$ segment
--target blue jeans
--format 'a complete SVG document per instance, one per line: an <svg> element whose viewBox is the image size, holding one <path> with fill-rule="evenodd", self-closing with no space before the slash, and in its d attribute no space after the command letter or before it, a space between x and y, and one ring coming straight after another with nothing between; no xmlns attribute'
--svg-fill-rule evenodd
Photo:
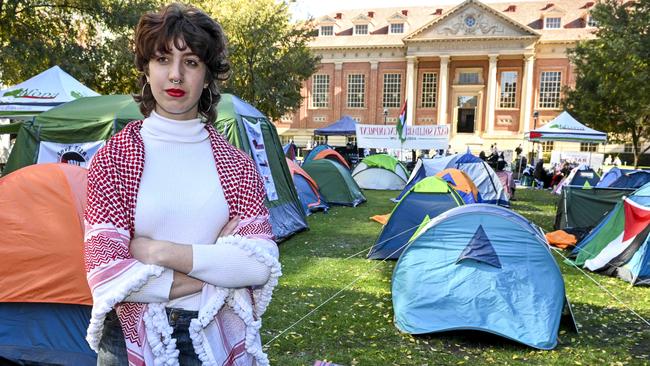
<svg viewBox="0 0 650 366"><path fill-rule="evenodd" d="M105 319L102 337L100 341L98 354L97 365L104 366L127 366L128 364L125 340L117 315L115 311L111 311ZM172 337L177 340L176 347L179 351L179 365L186 366L202 365L194 350L191 339L189 335L189 325L192 318L198 317L198 312L178 309L166 309L170 325L173 329Z"/></svg>

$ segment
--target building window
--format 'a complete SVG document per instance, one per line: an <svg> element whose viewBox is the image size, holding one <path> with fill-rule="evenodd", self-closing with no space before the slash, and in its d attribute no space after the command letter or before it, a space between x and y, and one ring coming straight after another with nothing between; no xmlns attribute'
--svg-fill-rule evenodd
<svg viewBox="0 0 650 366"><path fill-rule="evenodd" d="M584 143L580 143L580 151L583 152L596 152L597 150L597 143L583 142Z"/></svg>
<svg viewBox="0 0 650 366"><path fill-rule="evenodd" d="M390 24L390 33L392 34L403 33L404 31L404 23L392 23L394 24Z"/></svg>
<svg viewBox="0 0 650 366"><path fill-rule="evenodd" d="M312 108L325 108L329 107L329 92L330 76L326 74L317 74L312 76Z"/></svg>
<svg viewBox="0 0 650 366"><path fill-rule="evenodd" d="M552 71L550 72L543 72L542 71L540 81L539 108L544 108L555 109L559 108L561 83L561 72L557 71Z"/></svg>
<svg viewBox="0 0 650 366"><path fill-rule="evenodd" d="M422 89L421 94L421 108L436 108L437 82L437 74L435 73L425 72L427 73L423 73Z"/></svg>
<svg viewBox="0 0 650 366"><path fill-rule="evenodd" d="M319 145L327 144L327 136L316 135L313 137L314 145L314 146Z"/></svg>
<svg viewBox="0 0 650 366"><path fill-rule="evenodd" d="M320 29L320 36L332 36L333 34L333 26L329 25L331 26L321 26Z"/></svg>
<svg viewBox="0 0 650 366"><path fill-rule="evenodd" d="M626 153L633 153L633 144L631 143L625 143L624 145L623 152Z"/></svg>
<svg viewBox="0 0 650 366"><path fill-rule="evenodd" d="M477 72L460 72L459 75L459 84L479 84L479 73Z"/></svg>
<svg viewBox="0 0 650 366"><path fill-rule="evenodd" d="M499 104L500 108L516 108L516 101L517 85L518 73L515 71L507 71L501 73L501 81L500 100Z"/></svg>
<svg viewBox="0 0 650 366"><path fill-rule="evenodd" d="M544 19L544 28L547 29L560 29L561 27L561 18L559 17L550 17Z"/></svg>
<svg viewBox="0 0 650 366"><path fill-rule="evenodd" d="M541 142L542 152L545 153L552 152L554 148L554 141L543 141Z"/></svg>
<svg viewBox="0 0 650 366"><path fill-rule="evenodd" d="M596 27L598 26L598 22L594 19L592 15L588 15L587 24L588 27Z"/></svg>
<svg viewBox="0 0 650 366"><path fill-rule="evenodd" d="M347 78L347 108L365 108L365 75L361 74L349 74Z"/></svg>
<svg viewBox="0 0 650 366"><path fill-rule="evenodd" d="M366 24L358 24L354 26L354 34L357 35L364 35L368 34L368 25Z"/></svg>
<svg viewBox="0 0 650 366"><path fill-rule="evenodd" d="M383 79L383 108L399 108L401 103L401 74L384 74Z"/></svg>

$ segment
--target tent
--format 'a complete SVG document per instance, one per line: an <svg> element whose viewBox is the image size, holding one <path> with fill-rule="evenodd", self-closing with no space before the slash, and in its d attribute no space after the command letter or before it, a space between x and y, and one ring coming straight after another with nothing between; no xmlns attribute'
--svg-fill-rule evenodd
<svg viewBox="0 0 650 366"><path fill-rule="evenodd" d="M356 135L356 121L351 117L346 115L339 120L331 124L326 127L317 129L314 130L314 135L329 136L349 136Z"/></svg>
<svg viewBox="0 0 650 366"><path fill-rule="evenodd" d="M59 66L55 66L19 84L0 91L0 118L12 118L29 119L34 116L57 106L83 97L98 96L99 94L85 86L64 71Z"/></svg>
<svg viewBox="0 0 650 366"><path fill-rule="evenodd" d="M332 204L352 206L356 206L366 201L365 197L347 169L337 162L327 159L322 159L309 161L301 167L315 180L323 197L327 203Z"/></svg>
<svg viewBox="0 0 650 366"><path fill-rule="evenodd" d="M251 105L231 94L222 94L221 100L217 106L218 116L214 126L235 146L249 154L253 158L264 181L267 194L266 205L270 211L271 221L274 236L280 240L288 237L295 233L308 228L305 215L295 188L275 126L259 111Z"/></svg>
<svg viewBox="0 0 650 366"><path fill-rule="evenodd" d="M477 330L492 333L538 349L550 350L556 346L560 321L565 302L565 289L561 273L540 230L529 221L511 210L494 205L475 204L457 207L441 214L423 227L402 254L393 271L392 292L395 325L404 333L421 334L454 330Z"/></svg>
<svg viewBox="0 0 650 366"><path fill-rule="evenodd" d="M449 168L453 168L464 171L471 179L479 191L482 203L491 203L509 207L509 202L507 194L495 172L485 161L473 155L468 151L467 153L438 158L426 159L418 159L405 188L396 199L399 200L418 181L425 177L434 175L443 170Z"/></svg>
<svg viewBox="0 0 650 366"><path fill-rule="evenodd" d="M599 271L625 279L634 285L639 284L650 285L650 182L616 204L615 208L577 245L573 253L577 255L575 263L593 271Z"/></svg>
<svg viewBox="0 0 650 366"><path fill-rule="evenodd" d="M315 159L315 158L320 152L328 149L333 149L334 148L326 144L321 144L323 145L318 145L313 148L307 155L304 159L303 163L306 163L310 161Z"/></svg>
<svg viewBox="0 0 650 366"><path fill-rule="evenodd" d="M621 169L617 167L613 167L606 173L602 176L600 181L596 185L597 188L604 187L608 187L615 181L623 175L633 171L628 169Z"/></svg>
<svg viewBox="0 0 650 366"><path fill-rule="evenodd" d="M375 154L364 158L356 167L351 174L361 189L399 190L402 190L405 186L408 175L406 168L395 158L386 154Z"/></svg>
<svg viewBox="0 0 650 366"><path fill-rule="evenodd" d="M584 165L582 165L572 169L568 176L562 179L553 192L560 195L562 189L567 186L576 186L586 188L596 187L600 180L600 176L592 169Z"/></svg>
<svg viewBox="0 0 650 366"><path fill-rule="evenodd" d="M291 173L295 187L306 215L310 215L314 211L322 210L327 211L329 207L321 196L317 183L309 176L310 175L287 157L287 164Z"/></svg>
<svg viewBox="0 0 650 366"><path fill-rule="evenodd" d="M554 226L555 230L570 228L579 228L585 230L591 229L598 224L607 213L613 209L623 196L633 193L633 189L591 188L587 189L577 186L567 186L560 192L560 198L557 203L556 215Z"/></svg>
<svg viewBox="0 0 650 366"><path fill-rule="evenodd" d="M52 109L37 116L32 120L24 122L19 130L17 139L10 155L3 174L7 174L20 168L31 164L69 161L81 166L88 166L94 154L104 143L109 138L130 121L143 118L137 105L129 95L108 95L95 97L81 98Z"/></svg>
<svg viewBox="0 0 650 366"><path fill-rule="evenodd" d="M292 161L296 159L297 153L297 146L292 142L290 142L283 146L283 151L285 155L288 159Z"/></svg>
<svg viewBox="0 0 650 366"><path fill-rule="evenodd" d="M27 167L0 178L0 226L2 230L0 237L0 256L4 259L0 268L0 360L11 363L24 364L96 365L96 356L85 340L86 332L90 319L92 299L84 268L83 251L83 215L86 193L86 169L66 164L42 164Z"/></svg>
<svg viewBox="0 0 650 366"><path fill-rule="evenodd" d="M412 187L409 191L392 210L390 217L369 253L367 258L374 259L398 259L405 246L423 220L429 220L452 208L463 205L463 200L449 183L438 177L432 176L422 180Z"/></svg>
<svg viewBox="0 0 650 366"><path fill-rule="evenodd" d="M467 204L480 202L479 194L478 190L468 175L464 172L460 170L452 168L449 168L437 173L436 175L449 183L453 187L463 200Z"/></svg>
<svg viewBox="0 0 650 366"><path fill-rule="evenodd" d="M584 142L605 142L607 139L607 134L587 127L576 120L568 112L564 111L561 114L540 128L527 132L525 136L527 140L536 142L545 141L561 141Z"/></svg>
<svg viewBox="0 0 650 366"><path fill-rule="evenodd" d="M329 159L337 162L344 166L348 169L350 169L350 167L346 160L339 153L333 149L325 149L320 151L314 156L313 156L312 160L325 159Z"/></svg>
<svg viewBox="0 0 650 366"><path fill-rule="evenodd" d="M623 188L634 189L639 188L650 182L650 171L638 170L639 171L634 171L624 174L617 179L611 183L610 188Z"/></svg>

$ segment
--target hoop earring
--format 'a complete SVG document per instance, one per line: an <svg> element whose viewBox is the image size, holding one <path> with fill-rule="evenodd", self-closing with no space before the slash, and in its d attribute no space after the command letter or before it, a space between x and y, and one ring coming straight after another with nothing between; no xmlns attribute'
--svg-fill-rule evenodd
<svg viewBox="0 0 650 366"><path fill-rule="evenodd" d="M210 98L210 102L208 110L205 111L206 114L209 113L213 105L213 99L212 94L209 88L206 88L208 91Z"/></svg>
<svg viewBox="0 0 650 366"><path fill-rule="evenodd" d="M140 96L143 97L144 91L147 85L149 85L149 81L147 81L143 86L141 90L141 92Z"/></svg>

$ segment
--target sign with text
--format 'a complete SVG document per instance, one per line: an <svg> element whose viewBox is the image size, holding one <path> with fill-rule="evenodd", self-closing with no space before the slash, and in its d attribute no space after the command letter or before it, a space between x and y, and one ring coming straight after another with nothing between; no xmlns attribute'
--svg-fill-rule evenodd
<svg viewBox="0 0 650 366"><path fill-rule="evenodd" d="M449 144L449 125L434 125L406 126L406 140L402 143L399 138L396 126L374 125L357 124L356 128L357 146L361 148L379 148L402 149L427 149L432 150L447 149Z"/></svg>
<svg viewBox="0 0 650 366"><path fill-rule="evenodd" d="M593 169L598 169L602 166L604 159L604 154L600 153L590 152L565 152L553 151L551 155L551 164L560 164L566 162L577 164L584 164L589 166Z"/></svg>

